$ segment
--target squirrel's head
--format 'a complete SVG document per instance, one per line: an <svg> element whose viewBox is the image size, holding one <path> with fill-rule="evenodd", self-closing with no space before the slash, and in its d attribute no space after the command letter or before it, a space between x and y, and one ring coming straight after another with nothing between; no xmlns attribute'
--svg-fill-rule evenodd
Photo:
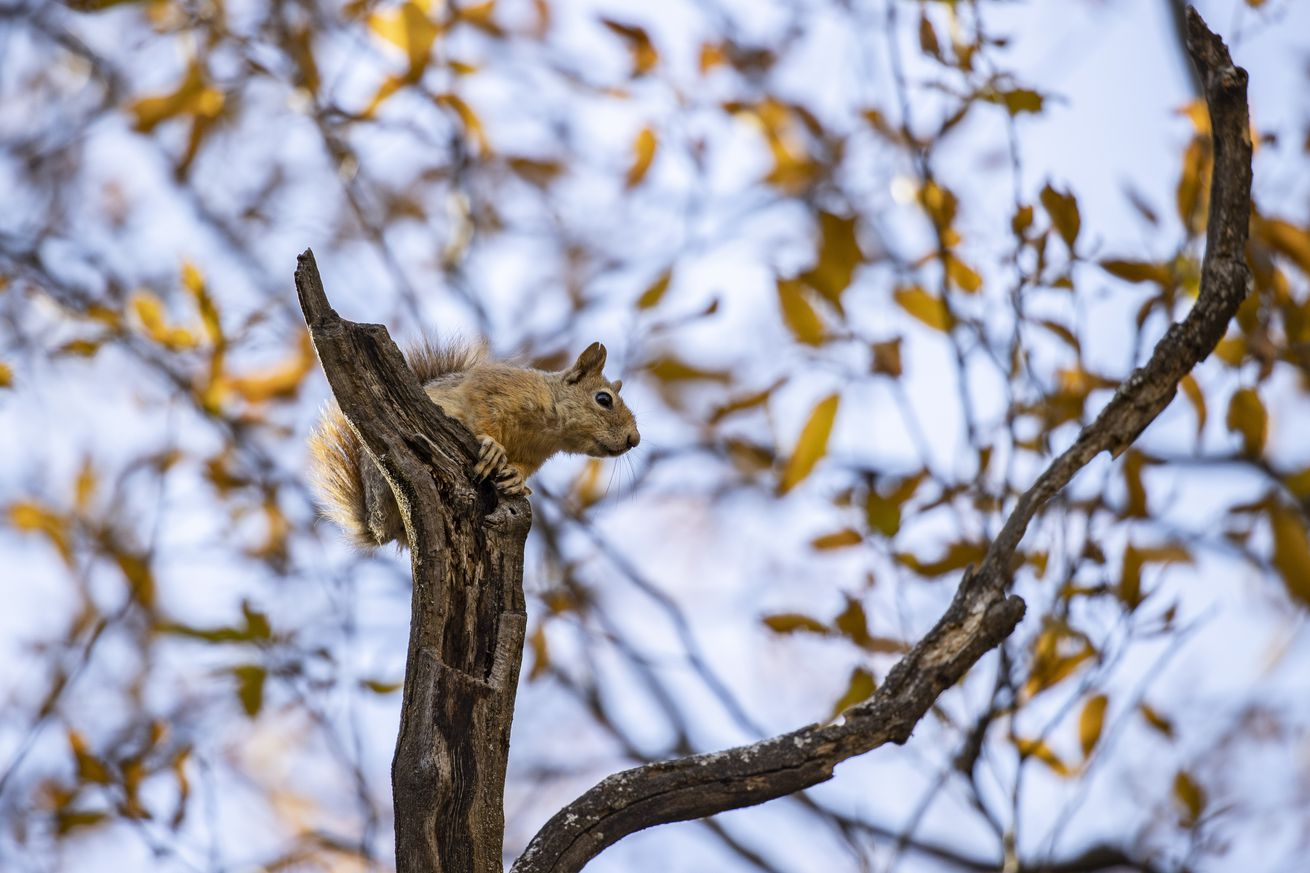
<svg viewBox="0 0 1310 873"><path fill-rule="evenodd" d="M557 411L567 426L565 451L599 457L619 456L639 444L640 436L632 413L619 395L622 384L621 380L610 382L602 375L607 353L604 345L593 341L570 368L558 373Z"/></svg>

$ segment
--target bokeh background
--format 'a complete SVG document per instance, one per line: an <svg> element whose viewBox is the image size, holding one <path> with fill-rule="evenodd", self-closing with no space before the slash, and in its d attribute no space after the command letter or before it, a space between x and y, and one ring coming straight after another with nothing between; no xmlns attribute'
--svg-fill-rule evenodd
<svg viewBox="0 0 1310 873"><path fill-rule="evenodd" d="M328 394L292 293L296 254L313 247L332 302L349 319L385 323L396 338L484 336L497 354L556 368L599 338L643 429L641 448L619 460L557 459L537 476L527 570L530 634L511 753L506 859L562 804L616 768L751 740L823 718L860 699L935 618L1014 500L1195 298L1204 230L1210 143L1174 0L668 0L664 2L367 0L2 0L0 21L0 869L19 871L387 870L393 865L389 781L410 604L406 556L353 553L316 513L303 442ZM945 695L909 743L842 765L833 781L801 797L629 837L590 869L673 871L1304 871L1310 852L1310 539L1310 7L1295 0L1204 0L1196 5L1250 72L1256 203L1249 253L1255 288L1225 340L1131 452L1095 460L1028 533L1015 582L1030 608L1015 636Z"/></svg>

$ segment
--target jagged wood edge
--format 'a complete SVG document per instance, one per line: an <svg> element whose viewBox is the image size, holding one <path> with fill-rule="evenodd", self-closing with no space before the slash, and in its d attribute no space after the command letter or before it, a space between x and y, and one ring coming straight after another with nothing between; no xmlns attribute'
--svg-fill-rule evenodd
<svg viewBox="0 0 1310 873"><path fill-rule="evenodd" d="M872 699L847 711L839 724L815 724L749 745L639 767L609 776L553 816L530 842L510 873L574 873L602 850L628 834L655 825L703 817L784 796L830 779L836 764L889 742L903 743L941 692L960 679L983 654L1007 638L1022 617L1025 604L1008 591L1015 552L1034 515L1101 451L1121 454L1172 400L1180 380L1214 349L1248 291L1245 252L1251 208L1251 150L1245 71L1235 66L1223 42L1190 7L1188 11L1188 50L1204 84L1212 125L1214 154L1207 240L1198 300L1186 317L1168 329L1146 364L1136 370L1097 416L1021 497L977 569L966 572L947 611L927 635L892 669Z"/></svg>

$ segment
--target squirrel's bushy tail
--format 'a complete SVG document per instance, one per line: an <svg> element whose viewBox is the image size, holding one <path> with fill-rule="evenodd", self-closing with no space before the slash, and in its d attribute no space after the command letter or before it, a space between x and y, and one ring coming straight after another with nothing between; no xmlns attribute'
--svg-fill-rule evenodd
<svg viewBox="0 0 1310 873"><path fill-rule="evenodd" d="M371 549L397 538L394 532L375 532L369 522L370 516L380 519L379 513L371 513L366 499L363 479L365 466L373 463L334 400L328 402L309 441L311 475L319 496L320 512L339 526L353 545L361 549ZM405 351L406 361L422 386L442 377L465 372L486 358L485 345L460 341L442 344L426 338Z"/></svg>

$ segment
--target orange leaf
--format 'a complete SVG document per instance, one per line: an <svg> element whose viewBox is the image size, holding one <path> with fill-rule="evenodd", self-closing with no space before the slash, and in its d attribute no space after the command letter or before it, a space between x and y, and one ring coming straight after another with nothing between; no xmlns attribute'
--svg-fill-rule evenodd
<svg viewBox="0 0 1310 873"><path fill-rule="evenodd" d="M1096 694L1087 700L1080 714L1079 721L1079 735L1082 752L1084 759L1088 758L1099 741L1103 729L1105 712L1107 707L1108 699L1105 694Z"/></svg>
<svg viewBox="0 0 1310 873"><path fill-rule="evenodd" d="M817 550L832 550L861 544L863 540L859 532L851 528L847 528L814 538L811 542L811 547Z"/></svg>
<svg viewBox="0 0 1310 873"><path fill-rule="evenodd" d="M658 143L656 132L648 126L639 130L632 147L633 158L626 175L625 186L630 189L638 185L645 177L654 159Z"/></svg>

